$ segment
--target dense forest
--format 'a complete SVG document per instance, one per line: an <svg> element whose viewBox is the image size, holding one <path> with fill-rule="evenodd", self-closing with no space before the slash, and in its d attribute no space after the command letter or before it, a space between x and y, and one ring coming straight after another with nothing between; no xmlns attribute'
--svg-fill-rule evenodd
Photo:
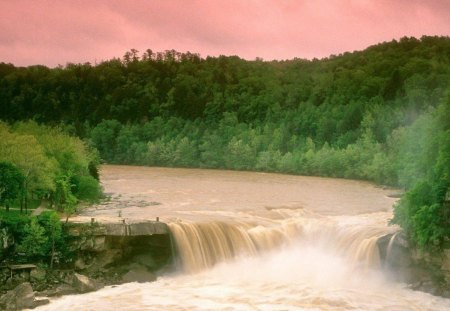
<svg viewBox="0 0 450 311"><path fill-rule="evenodd" d="M408 191L395 208L394 222L400 224L415 243L425 248L442 248L450 239L450 209L446 200L450 183L450 37L423 37L419 39L405 38L372 46L363 51L335 55L319 60L296 59L283 61L244 60L236 56L201 57L197 54L168 51L155 53L150 49L142 53L132 49L121 58L104 61L98 64L69 64L55 68L40 66L16 67L11 64L0 63L0 118L12 126L2 125L0 136L37 134L35 141L45 150L46 139L41 137L56 130L36 125L59 126L66 133L80 137L108 163L133 164L160 166L198 167L269 171L286 173L364 179L387 185L400 186ZM48 187L55 196L56 181L73 180L75 196L83 178L52 172ZM86 172L88 161L82 165L84 172L79 176L88 176ZM26 124L18 121L34 120Z"/></svg>

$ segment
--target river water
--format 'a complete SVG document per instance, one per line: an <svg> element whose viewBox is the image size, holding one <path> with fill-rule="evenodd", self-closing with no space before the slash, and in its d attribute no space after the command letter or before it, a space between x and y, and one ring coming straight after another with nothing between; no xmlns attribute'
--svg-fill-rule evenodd
<svg viewBox="0 0 450 311"><path fill-rule="evenodd" d="M73 221L85 221L93 217L101 221L117 221L124 218L129 222L159 218L169 224L178 250L178 271L159 277L155 283L131 283L106 288L94 293L62 297L36 310L286 310L450 310L450 300L411 290L404 284L393 282L380 264L376 240L386 234L396 232L399 228L386 225L392 214L392 205L396 200L388 196L394 190L385 190L365 182L338 179L213 170L150 168L123 166L103 166L101 176L105 190L112 198L107 202L86 210Z"/></svg>

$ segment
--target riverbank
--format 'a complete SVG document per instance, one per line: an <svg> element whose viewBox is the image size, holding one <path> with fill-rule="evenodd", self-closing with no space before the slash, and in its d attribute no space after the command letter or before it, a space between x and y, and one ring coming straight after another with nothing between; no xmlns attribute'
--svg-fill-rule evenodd
<svg viewBox="0 0 450 311"><path fill-rule="evenodd" d="M158 275L172 268L172 251L169 231L166 224L160 222L122 223L108 223L100 224L94 221L90 223L70 223L65 227L70 237L71 260L61 265L55 264L54 268L41 265L17 265L12 262L0 269L0 310L20 310L26 301L27 308L38 306L46 302L48 298L71 294L76 294L94 291L109 285L116 285L131 282L148 282L156 280ZM36 298L31 299L30 294L36 292L32 296ZM43 300L37 297L45 297Z"/></svg>

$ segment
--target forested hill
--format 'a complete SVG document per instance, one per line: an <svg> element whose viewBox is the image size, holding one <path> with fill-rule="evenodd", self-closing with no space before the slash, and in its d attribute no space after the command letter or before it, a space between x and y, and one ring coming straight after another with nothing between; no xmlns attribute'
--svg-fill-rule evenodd
<svg viewBox="0 0 450 311"><path fill-rule="evenodd" d="M424 247L442 247L450 239L450 207L444 203L450 180L450 37L424 37L420 39L406 38L372 46L363 51L343 54L319 60L248 61L235 56L226 56L202 58L197 54L168 51L162 53L129 51L120 59L114 59L96 64L72 64L52 69L41 66L19 67L0 63L0 119L9 123L30 119L49 125L63 124L66 129L84 138L99 151L103 160L110 163L259 170L301 174L365 179L403 187L409 191L397 207L394 221L401 224L415 242Z"/></svg>
<svg viewBox="0 0 450 311"><path fill-rule="evenodd" d="M219 120L225 112L234 112L240 122L254 122L277 118L290 111L296 116L294 132L309 136L316 136L321 141L328 141L341 133L357 130L367 109L377 110L373 114L390 114L391 129L402 122L411 121L429 105L436 105L449 84L450 60L450 39L446 37L424 37L419 40L414 38L407 38L373 46L362 51L311 61L300 59L266 62L260 60L247 61L235 56L226 56L201 58L196 54L167 51L163 53L153 53L150 49L140 55L135 49L126 53L123 58L105 61L97 65L85 64L68 64L64 67L50 69L43 66L17 67L4 63L0 63L0 115L2 120L13 121L27 119L48 123L68 122L76 125L79 132L85 122L95 125L105 119L114 119L124 123L146 122L158 116L190 119ZM408 120L398 116L398 112L407 110L410 115Z"/></svg>

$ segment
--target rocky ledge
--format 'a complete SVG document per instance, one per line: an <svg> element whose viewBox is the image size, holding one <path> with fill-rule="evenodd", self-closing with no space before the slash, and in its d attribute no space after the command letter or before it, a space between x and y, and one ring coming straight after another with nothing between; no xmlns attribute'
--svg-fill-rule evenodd
<svg viewBox="0 0 450 311"><path fill-rule="evenodd" d="M402 282L408 284L411 289L426 292L435 295L450 298L450 249L446 249L441 252L436 253L424 252L410 245L402 232L394 234L390 234L380 238L377 242L383 267L396 281Z"/></svg>
<svg viewBox="0 0 450 311"><path fill-rule="evenodd" d="M70 249L72 256L68 263L57 265L52 269L41 266L28 265L23 269L13 269L11 265L0 267L0 310L21 310L25 308L32 308L49 302L47 297L51 297L79 293L84 293L97 290L106 285L112 285L130 282L150 282L156 280L158 275L172 269L172 246L170 232L166 224L159 222L147 222L127 224L123 223L116 223L100 224L95 222L89 223L74 223L68 224L68 230L70 237Z"/></svg>

